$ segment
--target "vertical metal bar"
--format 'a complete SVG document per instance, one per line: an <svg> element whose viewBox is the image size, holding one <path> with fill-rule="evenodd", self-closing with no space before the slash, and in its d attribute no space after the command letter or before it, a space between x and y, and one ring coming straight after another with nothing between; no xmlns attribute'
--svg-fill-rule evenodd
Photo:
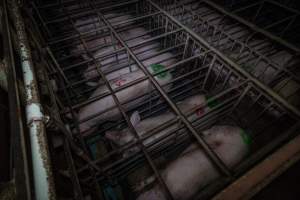
<svg viewBox="0 0 300 200"><path fill-rule="evenodd" d="M16 74L14 58L12 41L9 23L8 18L8 13L7 0L0 2L3 9L3 16L4 24L3 22L4 52L4 56L7 62L6 63L8 67L8 88L10 119L11 122L10 127L11 139L12 157L10 161L11 169L14 170L11 175L14 178L16 190L16 194L15 199L21 199L28 200L32 199L31 189L32 185L30 181L29 168L29 164L27 154L27 149L25 141L24 129L22 121L21 110L21 103Z"/></svg>
<svg viewBox="0 0 300 200"><path fill-rule="evenodd" d="M79 181L76 171L74 162L72 158L72 154L71 154L69 141L65 138L63 144L65 156L69 166L69 171L71 171L71 178L73 186L74 198L80 200L84 199L83 198L83 196Z"/></svg>
<svg viewBox="0 0 300 200"><path fill-rule="evenodd" d="M209 68L204 80L203 84L202 89L205 90L205 86L209 76L210 76L210 72L211 72L214 65L215 65L216 57L215 55L214 55L210 63Z"/></svg>
<svg viewBox="0 0 300 200"><path fill-rule="evenodd" d="M130 130L135 136L138 140L138 143L141 148L143 153L154 172L159 181L159 182L163 187L167 198L169 199L173 199L173 197L167 186L163 180L153 162L147 152L143 144L140 140L140 138L138 134L130 121L130 120L122 106L117 97L110 84L100 68L100 64L96 61L94 56L88 51L88 48L84 40L80 37L82 43L85 49L85 50L90 56L93 60L96 65L98 74L99 74L105 83L110 92L114 102L117 106L129 127ZM111 31L115 36L117 34L116 33L114 29L110 26L109 22L105 21L105 19L101 14L101 16L103 20L109 27ZM78 31L74 22L70 15L68 13L68 18L69 18L73 26L81 37L81 33ZM96 12L99 22L100 20L99 12ZM91 5L90 5L93 10L95 10L95 8ZM124 46L125 41L122 41ZM66 8L64 10L67 12ZM118 39L120 42L119 38Z"/></svg>
<svg viewBox="0 0 300 200"><path fill-rule="evenodd" d="M250 20L255 21L259 14L264 5L265 1L261 1L263 2L260 2L259 8L257 10L254 16L254 17Z"/></svg>
<svg viewBox="0 0 300 200"><path fill-rule="evenodd" d="M203 148L205 152L213 161L213 162L219 170L220 169L222 173L226 174L228 177L231 174L228 168L223 162L215 153L205 141L197 132L190 123L187 119L174 103L172 101L153 76L139 60L136 56L128 46L121 38L108 21L101 15L99 11L98 10L98 15L102 16L102 19L104 22L110 29L114 34L115 36L122 44L127 50L138 65L141 70L145 73L151 82L158 91L170 106L172 109L177 115L185 125L193 136L194 136L197 141ZM152 0L147 2L151 2L150 5L154 5L153 4Z"/></svg>
<svg viewBox="0 0 300 200"><path fill-rule="evenodd" d="M91 156L91 152L89 150L86 146L86 144L81 134L80 135L80 131L77 118L75 115L73 110L71 106L71 100L69 94L66 89L66 87L65 86L63 91L68 103L69 109L71 112L72 118L75 119L75 128L78 133L79 133L78 136L79 141L84 153L86 154L88 158L87 159L89 160ZM95 186L96 195L100 198L101 197L100 190L101 190L99 184L96 179L95 174L94 168L101 172L101 171L96 165L92 165L91 167L90 162L88 166L88 167L92 177L93 183ZM62 2L60 2L60 6L64 9ZM63 83L62 77L60 77L60 81ZM60 68L59 65L58 67ZM66 11L67 13L67 10Z"/></svg>
<svg viewBox="0 0 300 200"><path fill-rule="evenodd" d="M71 177L75 199L79 199L79 200L83 199L83 196L78 177L76 172L76 168L74 162L70 146L75 146L74 143L70 145L70 138L72 137L68 137L65 133L63 136L64 138L64 142L63 146L64 148L64 152L69 168L71 172ZM45 65L42 65L41 68L42 71L45 75L46 79L46 83L50 93L51 105L52 105L54 109L53 108L54 111L49 111L50 115L50 117L54 122L56 121L55 117L59 118L57 120L61 122L61 120L58 110L59 112L59 109L55 95L53 89L46 71L45 72L45 68L42 68ZM77 153L82 150L75 150L76 154ZM47 61L43 60L44 64L45 63ZM53 116L52 113L50 112L53 112Z"/></svg>
<svg viewBox="0 0 300 200"><path fill-rule="evenodd" d="M164 14L179 26L189 33L204 46L209 49L227 63L233 69L238 72L243 76L251 81L270 96L283 105L289 110L295 114L295 115L300 116L300 110L294 106L287 102L287 100L286 100L276 93L269 87L262 83L256 78L251 75L251 74L247 72L233 61L217 49L209 44L207 41L184 25L180 23L177 19L172 16L166 11L162 9L156 4L151 0L145 0L150 3L157 9ZM212 4L217 7L216 9L222 11L220 12L225 12L230 16L232 16L232 14L228 13L218 6L206 0L201 0L204 2L210 5ZM299 52L300 50L296 48L291 47L294 51ZM240 23L244 23L245 20L240 19L237 21L243 21ZM250 28L254 28L253 27L246 22ZM282 44L288 46L286 47L290 47L286 44ZM232 17L235 19L236 17L237 16ZM271 38L275 40L276 39L271 37Z"/></svg>
<svg viewBox="0 0 300 200"><path fill-rule="evenodd" d="M18 43L20 50L21 62L23 74L24 83L26 91L26 111L27 123L29 130L31 146L31 150L33 170L33 175L35 191L35 195L37 199L50 200L56 199L54 183L50 159L46 133L44 123L43 121L44 119L40 102L39 95L35 73L32 60L24 23L18 6L16 1L14 0L12 2L12 10L14 18L14 22L17 30Z"/></svg>
<svg viewBox="0 0 300 200"><path fill-rule="evenodd" d="M280 33L279 36L282 37L283 37L285 33L289 28L295 21L299 15L295 15L286 26Z"/></svg>
<svg viewBox="0 0 300 200"><path fill-rule="evenodd" d="M202 1L221 12L242 23L250 28L255 31L260 33L277 42L296 52L300 52L300 49L294 45L284 40L279 37L272 34L271 33L260 28L254 24L249 22L238 16L225 10L225 9L216 4L211 1L207 0L202 0Z"/></svg>

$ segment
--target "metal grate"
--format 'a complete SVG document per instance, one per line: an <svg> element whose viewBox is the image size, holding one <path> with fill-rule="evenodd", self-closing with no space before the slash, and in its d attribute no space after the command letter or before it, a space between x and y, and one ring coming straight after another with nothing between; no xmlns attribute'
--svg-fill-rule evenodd
<svg viewBox="0 0 300 200"><path fill-rule="evenodd" d="M158 1L159 4L179 20L209 42L209 44L221 51L253 76L265 84L273 88L274 91L286 99L292 104L299 107L299 71L296 67L299 62L299 48L271 34L248 22L225 10L221 7L209 1L203 1L199 3L198 1ZM289 90L291 84L295 86L296 90Z"/></svg>
<svg viewBox="0 0 300 200"><path fill-rule="evenodd" d="M201 18L213 11L202 12L203 16L194 14L193 7L179 4L175 1L161 1L160 5L181 21L175 19L150 0L136 1L98 1L90 0L85 2L71 0L43 5L32 4L35 20L46 42L47 47L44 56L47 66L48 87L54 87L51 97L57 105L55 112L60 112L61 122L56 121L54 125L65 134L64 145L64 153L72 172L71 179L75 193L74 197L79 199L94 190L105 191L105 188L133 177L135 172L148 166L168 199L176 199L161 174L158 165L160 159L165 158L163 165L174 159L192 142L197 142L222 175L221 179L211 185L213 193L230 182L270 152L283 141L276 138L290 138L285 132L299 121L299 111L293 107L285 100L277 95L243 70L238 70L235 64L225 59L213 48L208 47L195 33L206 36L206 40L235 60L242 68L249 63L259 65L266 62L264 70L257 73L254 66L255 77L266 84L272 86L274 77L298 83L299 79L289 70L282 67L283 63L275 63L269 58L284 51L282 47L277 48L268 40L262 39L260 44L254 44L253 33L243 27L237 26L240 32L233 36L228 32L219 30L226 24L225 30L235 27L227 25L227 19L224 15L216 16L220 24L212 25ZM212 126L224 124L238 126L250 135L253 141L251 148L251 156L233 168L226 165L211 148L203 138L203 131ZM142 120L152 117L156 117L164 113L172 113L172 117L164 123L159 124L140 136L130 117L136 110L140 113ZM105 132L127 128L135 137L132 143L121 146L112 145L105 137ZM196 94L205 95L206 99L202 104L184 112L179 107L181 101ZM104 149L101 156L94 156L92 147L97 143ZM130 90L146 83L147 88L139 92ZM205 110L204 114L191 121L191 116L201 110ZM73 151L82 157L78 163L72 157ZM126 157L123 155L134 147L140 148ZM128 90L136 94L121 98ZM269 69L273 73L271 78L264 76ZM124 74L137 74L129 80ZM89 107L88 115L80 114ZM149 137L158 136L155 140L149 142ZM96 104L106 99L107 104ZM158 134L163 130L168 130L164 135ZM205 196L205 190L201 190L199 194ZM142 179L146 179L148 175L143 175ZM116 113L112 118L110 112ZM239 40L246 37L249 40ZM191 30L182 24L189 26Z"/></svg>
<svg viewBox="0 0 300 200"><path fill-rule="evenodd" d="M299 18L299 7L295 2L289 1L275 1L270 0L266 1L246 1L242 3L239 3L235 1L232 1L232 4L225 5L222 1L216 2L227 8L230 11L255 24L259 27L265 30L286 40L292 44L299 47L299 37L297 36L299 32L299 23L297 23Z"/></svg>

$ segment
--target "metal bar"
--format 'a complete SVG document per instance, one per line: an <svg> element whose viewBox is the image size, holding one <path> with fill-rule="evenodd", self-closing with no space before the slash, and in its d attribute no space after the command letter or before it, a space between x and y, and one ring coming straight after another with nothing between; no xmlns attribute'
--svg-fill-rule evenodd
<svg viewBox="0 0 300 200"><path fill-rule="evenodd" d="M263 2L259 1L258 2L245 6L244 7L233 10L231 10L232 13L236 13L247 9L261 4Z"/></svg>
<svg viewBox="0 0 300 200"><path fill-rule="evenodd" d="M289 11L294 13L298 15L300 15L300 11L291 7L287 6L284 5L278 2L271 0L264 0L269 3L277 6Z"/></svg>
<svg viewBox="0 0 300 200"><path fill-rule="evenodd" d="M186 26L184 25L166 11L162 10L157 4L153 3L154 2L150 0L146 0L152 3L151 4L163 13L174 22L181 27L190 34L208 49L209 49L216 54L223 60L227 63L236 71L240 73L258 86L270 96L283 105L289 110L293 113L298 116L300 116L300 111L294 106L289 103L283 98L276 93L269 87L260 82L257 78L254 77L243 69L233 61L222 53L219 50L212 46L204 39ZM202 0L205 1L207 0Z"/></svg>
<svg viewBox="0 0 300 200"><path fill-rule="evenodd" d="M152 13L147 15L139 16L141 17L132 18L120 22L116 22L111 25L115 26L122 25L122 24L138 20L145 18L146 18L160 14L159 12L155 12L157 13ZM62 42L66 40L78 38L80 37L78 33L77 35L67 36L68 37L58 38L53 39L47 43L50 45L52 45L57 43ZM96 28L90 31L82 32L81 31L81 36L83 35L92 33L103 30L105 30L108 28L105 26L103 27ZM85 25L87 25L86 23Z"/></svg>
<svg viewBox="0 0 300 200"><path fill-rule="evenodd" d="M37 199L45 199L52 200L56 199L55 189L54 184L47 140L47 137L43 120L44 120L38 92L37 81L36 81L34 69L27 37L25 30L25 26L17 4L15 0L12 0L12 10L15 22L17 32L19 48L20 48L21 64L22 66L24 83L26 91L26 111L27 123L29 130L31 145L32 160L33 170L33 175L35 191L35 195Z"/></svg>
<svg viewBox="0 0 300 200"><path fill-rule="evenodd" d="M93 183L95 187L96 194L98 197L99 199L101 196L100 192L101 190L99 184L96 179L94 174L95 174L94 168L95 169L101 172L101 169L94 165L90 165L90 162L88 162L88 166L90 173L92 177ZM91 156L91 153L87 147L83 137L81 136L83 135L77 134L78 138L83 151L83 152L87 158L85 158L85 161L89 161ZM63 90L63 91L67 101L68 106L71 112L71 115L75 122L77 122L78 121L71 106L71 101L70 96L66 89ZM80 129L79 128L78 123L75 123L75 128L78 133L80 133ZM62 84L64 85L64 81L63 81L62 77L59 77ZM56 67L60 68L59 65ZM53 59L55 59L54 57Z"/></svg>
<svg viewBox="0 0 300 200"><path fill-rule="evenodd" d="M138 65L141 70L146 74L151 82L170 106L172 109L178 116L181 120L187 127L191 133L196 139L199 144L203 147L205 151L213 161L220 170L225 174L229 176L230 176L230 172L226 165L223 162L214 152L204 140L197 132L190 123L187 119L174 103L172 101L158 83L153 76L139 60L136 56L128 46L113 28L105 18L102 18L103 20L114 34L115 36L120 42L126 48L128 52ZM163 10L159 9L157 9L161 11L159 12L164 12ZM148 2L152 3L152 0Z"/></svg>
<svg viewBox="0 0 300 200"><path fill-rule="evenodd" d="M252 21L255 21L258 16L259 16L260 12L262 9L264 5L265 1L261 1L259 7L256 12L252 19Z"/></svg>
<svg viewBox="0 0 300 200"><path fill-rule="evenodd" d="M114 109L115 107L111 108L110 108L99 113L94 114L96 115L90 116L86 119L83 119L78 122L78 123L82 123L86 121L90 120L104 113L109 111L110 110ZM189 73L194 73L203 69L197 69L191 72ZM132 100L129 101L127 102L122 103L125 104L130 102L130 101L134 101ZM172 90L169 91L171 92L176 89L172 89ZM143 96L145 95L143 95L141 96L136 97L139 98ZM191 75L188 73L185 76ZM158 98L158 96L155 96L155 98ZM140 103L141 106L144 103ZM182 85L186 85L184 84L181 85L182 88ZM154 91L150 91L150 93L152 92ZM180 78L182 78L181 76ZM176 81L175 79L174 81ZM195 81L194 79L193 81ZM84 134L83 132L82 134ZM141 112L142 114L142 111Z"/></svg>
<svg viewBox="0 0 300 200"><path fill-rule="evenodd" d="M132 4L137 2L137 0L130 0L132 1L127 1L123 3L118 4L113 6L106 7L96 8L102 10L110 9L114 7L125 6L129 4ZM50 20L52 21L47 21L44 23L49 24L59 22L67 20L68 17L61 17L61 18ZM77 14L79 15L74 15L74 17L79 17L85 14L89 14L90 12L89 8L88 10L84 12L81 11Z"/></svg>
<svg viewBox="0 0 300 200"><path fill-rule="evenodd" d="M76 172L74 160L72 159L72 155L71 153L69 141L65 138L63 142L64 151L66 158L67 161L69 166L69 171L71 171L71 178L74 189L73 190L74 194L74 198L80 200L84 199L83 197L82 190L80 186L79 180L77 175Z"/></svg>
<svg viewBox="0 0 300 200"><path fill-rule="evenodd" d="M80 38L83 45L87 53L93 58L94 62L98 68L97 67L97 71L101 77L103 79L113 98L114 103L117 105L118 109L119 110L126 121L131 132L134 134L138 141L139 145L142 149L143 153L151 167L159 181L159 182L163 187L167 198L169 199L173 199L173 197L158 171L151 158L148 154L142 142L140 142L140 138L139 136L126 113L122 105L119 101L114 91L102 71L100 70L99 63L96 62L94 57L88 50L87 46L82 38ZM102 17L103 22L109 27L112 33L116 35L116 33L109 23L103 16L103 15L98 12L94 11L98 15L98 19L100 22L100 17ZM68 15L69 18L72 24L75 29L80 35L80 32L78 31L74 22L70 15ZM93 10L97 10L91 5L90 5ZM124 41L123 44L124 46Z"/></svg>
<svg viewBox="0 0 300 200"><path fill-rule="evenodd" d="M292 18L288 24L286 26L279 34L280 37L284 37L285 33L289 28L296 20L298 15L296 16L293 17L295 18Z"/></svg>
<svg viewBox="0 0 300 200"><path fill-rule="evenodd" d="M226 95L235 90L242 87L243 85L247 84L247 81L242 82L244 83L239 84L224 90L216 95L214 97L211 101L215 101L214 100ZM101 158L94 161L95 164L103 162L109 157L113 154L128 148L132 147L135 144L131 144L124 147L122 149L118 149L113 151ZM179 120L175 118L168 121L166 123L159 126L156 126L154 130L150 130L145 133L145 135L151 135L156 133L168 124L169 125L174 123L174 120L178 121ZM206 105L202 104L204 105L199 105L187 113L186 114L185 112L186 116L188 116L193 113L197 110ZM80 173L87 169L87 166L83 166L77 171ZM143 141L149 136L145 137L145 136L140 140ZM226 102L224 102L220 104L217 106L220 107ZM181 128L178 128L173 131L177 131Z"/></svg>
<svg viewBox="0 0 300 200"><path fill-rule="evenodd" d="M208 25L214 27L214 30L217 31L217 30L221 32L220 36L224 35L225 37L221 40L225 40L226 36L228 39L228 40L233 42L233 46L232 47L234 46L234 43L236 43L241 46L242 46L243 50L249 50L252 48L254 48L252 44L251 47L246 43L242 41L239 41L239 38L236 38L230 35L235 33L226 33L226 32L223 27L216 27L216 29L214 25ZM266 57L268 55L263 55L262 53L264 52L260 52L260 49L255 49L255 54L260 55L258 56L265 60L268 61L266 62L272 64L272 67L276 69L276 70L285 71L288 75L292 77L296 80L300 80L296 75L288 71L287 69L283 68L276 63L270 59ZM214 45L213 46L217 47L223 51L221 52L228 52L226 51L228 50L221 47L227 44L225 43L220 46L220 44ZM255 57L257 57L252 50L248 55L249 59L247 60L251 60ZM237 59L238 64L241 64L238 60L244 59L240 57L240 56L246 53L241 51L240 54L240 55L238 59L234 57L233 57L236 61ZM194 11L190 10L188 11L192 13L192 15L197 16ZM195 25L191 27L192 29L193 30L196 25ZM211 36L210 38L212 39L213 37ZM185 8L186 12L189 12L186 10ZM177 3L180 4L180 2Z"/></svg>
<svg viewBox="0 0 300 200"><path fill-rule="evenodd" d="M83 199L83 196L78 177L76 171L76 169L72 155L71 148L79 155L82 155L79 157L83 157L84 155L83 151L78 147L75 144L71 135L71 134L66 133L66 130L63 130L64 141L63 144L64 152L69 168L71 172L71 179L73 186L73 188L75 199ZM49 90L51 101L50 105L52 105L52 107L50 107L55 109L48 109L49 116L52 121L57 124L56 120L57 120L62 123L62 122L61 118L59 114L60 113L54 112L59 110L59 109L55 95L53 89L46 71L45 70L44 65L41 65L42 71L45 75L46 79L46 83ZM57 126L60 128L59 124ZM55 118L57 117L58 119Z"/></svg>
<svg viewBox="0 0 300 200"><path fill-rule="evenodd" d="M263 28L266 29L266 30L274 27L275 26L279 25L280 24L281 24L287 20L291 20L295 18L296 16L297 15L293 15L282 19L278 21L268 25Z"/></svg>
<svg viewBox="0 0 300 200"><path fill-rule="evenodd" d="M212 7L238 21L246 25L253 30L262 34L288 48L298 53L300 52L300 49L294 45L284 40L279 37L274 35L269 32L262 29L252 23L251 23L236 15L227 11L223 8L220 6L216 4L211 1L206 0L202 0L202 2L204 2Z"/></svg>
<svg viewBox="0 0 300 200"><path fill-rule="evenodd" d="M0 3L3 10L3 40L4 42L3 47L4 51L4 55L8 69L7 78L8 84L9 112L10 119L11 123L10 122L11 143L10 143L13 155L10 161L11 168L14 171L10 175L14 177L14 179L16 190L16 194L15 199L21 199L28 200L32 199L31 189L33 184L30 181L29 160L27 154L27 148L25 136L22 116L20 115L21 111L21 103L16 74L15 63L12 40L11 35L11 28L9 24L8 13L7 0L5 0Z"/></svg>
<svg viewBox="0 0 300 200"><path fill-rule="evenodd" d="M250 199L258 192L269 183L276 177L283 173L289 167L294 163L300 159L300 145L299 147L300 140L300 136L298 136L283 146L274 153L264 160L258 164L237 180L214 197L213 200L233 199L240 200ZM294 133L299 132L299 124L297 129L293 129Z"/></svg>

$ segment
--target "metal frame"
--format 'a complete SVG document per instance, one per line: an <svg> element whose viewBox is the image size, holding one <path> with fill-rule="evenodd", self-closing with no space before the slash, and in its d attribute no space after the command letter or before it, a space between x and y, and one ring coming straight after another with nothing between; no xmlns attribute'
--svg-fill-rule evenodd
<svg viewBox="0 0 300 200"><path fill-rule="evenodd" d="M109 35L111 39L110 45L121 45L118 49L110 53L115 56L119 52L125 52L129 61L127 65L136 64L145 75L143 78L115 90L112 89L109 82L101 68L102 67L97 60L102 60L93 55L93 49L88 48L87 41L88 33L84 34L80 32L75 24L81 10L77 12L68 10L68 3L79 3L74 0L45 6L35 6L35 12L39 12L39 9L50 9L58 6L64 11L64 15L59 15L49 23L45 22L44 17L45 12L38 14L42 30L46 29L45 36L49 45L43 55L47 64L45 68L49 77L54 78L60 86L57 94L51 92L52 101L57 103L55 111L61 110L61 115L71 112L73 117L75 130L71 136L69 131L63 126L63 120L51 115L55 125L64 133L65 140L64 144L65 154L69 161L74 190L79 189L75 199L81 199L83 195L79 190L92 182L97 186L98 181L108 180L128 174L132 168L136 168L146 160L154 172L159 182L165 190L167 196L172 200L172 195L163 180L153 160L162 152L170 146L170 140L166 140L160 148L143 145L145 138L140 138L130 121L127 112L116 96L117 92L145 80L149 80L154 87L153 92L157 92L150 99L163 99L154 106L161 106L158 110L145 109L145 113L150 112L150 115L163 109L164 105L176 114L177 118L170 121L154 130L150 134L155 134L160 130L175 123L182 123L183 126L174 131L167 136L173 136L180 130L185 131L180 136L180 147L186 140L186 135L190 133L204 149L210 158L226 176L225 185L232 181L237 173L228 169L209 147L198 133L218 119L229 115L238 111L247 98L252 98L254 102L248 107L249 111L240 113L244 117L257 107L265 107L250 123L238 122L247 126L253 126L266 115L271 114L273 109L279 111L280 115L260 129L255 130L254 138L259 138L261 134L277 122L287 118L293 125L298 119L300 112L281 97L248 73L238 65L190 29L150 0L142 1L132 1L99 8L93 0L80 4L83 12L88 11L96 16L97 21L104 27L93 31ZM173 71L185 63L193 62L195 67L202 66L198 69L193 69L190 74L204 71L203 76L199 76L195 79L201 82L202 90L211 92L212 100L218 99L223 102L212 110L206 115L195 122L188 121L186 117L177 107L173 98L181 95L177 88L183 88L186 83L182 83L172 90L178 94L176 94L170 98L171 90L167 94L163 86L159 85L155 78L159 73L151 74L146 68L135 52L136 47L144 45L153 40L163 40L166 44L172 42L168 38L176 38L173 48L185 47L179 53L181 60L177 63L167 67L165 71ZM97 133L82 135L79 130L79 122L74 114L75 109L102 98L110 94L123 117L117 124L127 124L131 131L136 137L136 143L112 151L100 159L92 161L85 141L87 137ZM96 65L98 76L105 82L98 85L104 84L110 91L92 100L73 98L82 96L75 87L82 85L88 80L74 82L65 71L69 69L75 69L74 65L64 66L65 58L58 59L61 49L66 48L64 41L75 38L79 39L81 44L84 48L83 52L90 56L90 61L78 62L80 67L87 62L91 62ZM118 26L134 21L145 20L149 17L164 25L155 28L164 28L165 32L159 34L135 46L128 46L127 42L122 39ZM142 4L145 12L141 15L113 24L105 15L105 11L132 4L138 8L138 3ZM69 21L76 35L70 37L71 31L62 37L54 37L55 33L51 32L52 28L48 28L49 24L59 23L61 19ZM105 161L136 144L141 147L141 151L136 154L129 159L121 159L106 166L101 163ZM86 164L77 169L73 164L71 148L74 155L81 155ZM186 72L177 76L173 81L176 84L190 73ZM240 171L245 171L251 164L256 163L258 159L253 159L243 164L247 167ZM216 75L212 85L208 86L208 77ZM133 161L135 162L130 168L122 167ZM193 53L197 47L200 53ZM72 137L78 138L79 142L74 141ZM274 142L274 148L278 146L278 142ZM172 48L165 48L166 52ZM183 90L182 94L189 93ZM192 46L192 51L188 50ZM192 112L199 108L195 108Z"/></svg>
<svg viewBox="0 0 300 200"><path fill-rule="evenodd" d="M11 195L13 195L18 199L22 199L29 200L33 198L32 189L32 183L30 175L31 175L29 167L30 162L28 156L28 146L26 142L27 137L25 135L26 132L23 125L24 120L21 114L22 96L19 91L21 87L17 79L15 59L15 55L13 53L14 48L12 38L12 31L13 27L9 22L9 7L6 0L2 1L0 6L2 9L1 24L2 26L3 46L5 63L7 68L6 77L6 88L8 96L9 101L8 110L9 108L10 130L10 158L9 162L10 168L10 176L14 182L15 193Z"/></svg>
<svg viewBox="0 0 300 200"><path fill-rule="evenodd" d="M44 121L44 117L41 110L41 106L39 98L38 88L35 76L35 72L33 68L33 63L31 57L30 49L26 33L25 32L25 26L22 18L20 14L18 4L13 0L11 10L13 15L17 33L20 57L23 73L24 84L26 95L26 113L27 125L29 130L31 146L31 154L33 170L33 174L35 193L35 197L39 199L55 199L56 194L54 187L54 181L52 175L52 171L50 159L49 154L47 138L45 130ZM27 193L27 198L30 198L30 192Z"/></svg>
<svg viewBox="0 0 300 200"><path fill-rule="evenodd" d="M200 2L196 1L191 1L189 5L176 0L174 1L157 1L159 5L160 5L181 22L194 31L201 37L205 38L210 46L215 47L217 51L221 51L223 53L223 57L227 57L239 65L264 84L273 87L277 80L288 79L287 84L293 82L300 83L300 79L297 75L298 71L291 70L292 63L299 62L299 58L297 56L299 51L298 47L294 47L282 40L278 40L270 34L255 26L250 24L244 20L242 20L233 14L226 11L219 6L209 1L204 0ZM281 64L276 63L272 57L280 56L280 54L286 54L286 61ZM275 75L273 81L268 78L268 71L274 71ZM284 91L284 87L276 88L276 93L280 95ZM284 45L282 46L275 46L274 41ZM197 4L198 8L191 8ZM209 18L206 16L208 15L213 16ZM236 30L232 33L231 29ZM249 64L251 67L247 69ZM281 78L276 78L276 75Z"/></svg>
<svg viewBox="0 0 300 200"><path fill-rule="evenodd" d="M254 195L260 191L268 184L300 159L300 151L299 147L300 137L298 136L284 145L271 155L246 173L237 180L232 184L215 196L214 195L213 200L230 199L251 199ZM291 131L286 134L291 134L295 135L299 130L299 125L294 127Z"/></svg>
<svg viewBox="0 0 300 200"><path fill-rule="evenodd" d="M287 30L300 27L295 23L295 19L299 17L299 12L298 10L286 5L289 2L281 2L270 0L262 0L255 3L250 4L248 3L240 4L236 2L229 6L229 7L220 2L215 2L222 4L222 6L226 7L230 12L235 13L236 17L241 19L245 21L245 22L249 21L248 23L256 29L261 30L267 34L265 35L277 35L279 40L277 41L283 42L287 44L295 50L298 49L297 52L299 52L299 48L295 45L293 39L285 34ZM285 13L285 16L279 19L273 19L269 18L268 24L272 25L265 26L259 23L261 21L259 15L263 14L271 5L280 9L280 12ZM256 14L249 19L248 17L243 15L242 11L256 9L257 5L260 7L256 10ZM277 26L282 26L279 32L274 29L272 31L271 27L273 28ZM272 16L272 12L277 12L272 10L268 15ZM270 12L270 9L267 11ZM299 44L299 42L296 43Z"/></svg>

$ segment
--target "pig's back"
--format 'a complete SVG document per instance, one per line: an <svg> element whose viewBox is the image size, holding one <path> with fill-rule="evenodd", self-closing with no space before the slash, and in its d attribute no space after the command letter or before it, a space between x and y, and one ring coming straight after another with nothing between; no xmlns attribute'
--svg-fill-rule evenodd
<svg viewBox="0 0 300 200"><path fill-rule="evenodd" d="M176 200L182 200L191 198L199 188L201 188L213 180L218 177L218 172L202 150L198 149L194 151L183 156L172 163L165 169L162 175L165 181L171 192Z"/></svg>

